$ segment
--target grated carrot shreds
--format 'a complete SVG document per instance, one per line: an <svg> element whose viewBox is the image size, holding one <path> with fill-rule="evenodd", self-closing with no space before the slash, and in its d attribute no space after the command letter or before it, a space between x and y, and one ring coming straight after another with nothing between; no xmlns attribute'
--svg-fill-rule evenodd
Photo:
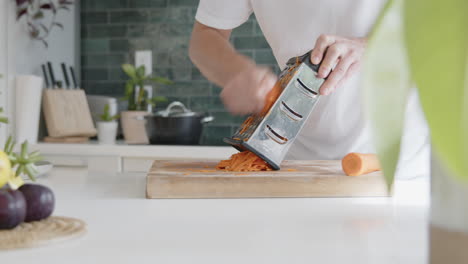
<svg viewBox="0 0 468 264"><path fill-rule="evenodd" d="M259 157L253 153L249 151L244 151L233 155L227 160L223 160L219 162L216 168L221 170L238 172L249 171L269 171L273 169L263 160Z"/></svg>
<svg viewBox="0 0 468 264"><path fill-rule="evenodd" d="M251 122L252 124L253 118L254 117L250 116L242 123L242 128L239 133L240 134L244 133L250 126Z"/></svg>

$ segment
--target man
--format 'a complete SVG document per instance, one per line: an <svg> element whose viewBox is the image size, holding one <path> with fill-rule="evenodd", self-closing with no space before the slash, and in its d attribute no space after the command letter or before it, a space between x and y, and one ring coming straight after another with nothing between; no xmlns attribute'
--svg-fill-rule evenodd
<svg viewBox="0 0 468 264"><path fill-rule="evenodd" d="M268 69L257 65L250 59L238 53L229 42L231 31L245 22L253 12L261 29L272 49L280 68L284 68L287 60L313 49L311 59L314 64L321 62L319 77L329 77L319 90L322 96L301 132L290 149L287 159L340 159L349 152L374 152L367 123L363 114L361 101L362 93L359 84L359 69L367 43L367 37L385 1L380 0L235 0L200 0L190 46L190 57L204 75L213 82L223 88L221 96L226 108L233 114L246 114L259 112L263 107L266 96L278 78ZM412 177L428 173L428 131L422 116L416 93L412 94L408 107L406 125L407 132L403 140L403 148L399 166L399 173L404 177Z"/></svg>

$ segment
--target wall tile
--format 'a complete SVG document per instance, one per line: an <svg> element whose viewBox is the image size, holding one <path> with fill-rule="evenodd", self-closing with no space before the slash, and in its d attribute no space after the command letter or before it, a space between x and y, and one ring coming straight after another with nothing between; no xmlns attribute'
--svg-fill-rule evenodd
<svg viewBox="0 0 468 264"><path fill-rule="evenodd" d="M188 24L184 23L180 24L171 24L167 23L169 24L161 24L161 29L160 27L161 33L161 37L178 36L190 36L191 32L192 32L193 24Z"/></svg>
<svg viewBox="0 0 468 264"><path fill-rule="evenodd" d="M194 6L194 1L196 5L198 2L199 1L189 0L168 0L168 5L171 6Z"/></svg>
<svg viewBox="0 0 468 264"><path fill-rule="evenodd" d="M141 37L153 39L159 37L161 25L157 24L139 24L135 25L128 25L128 37L130 37L141 38Z"/></svg>
<svg viewBox="0 0 468 264"><path fill-rule="evenodd" d="M163 22L168 23L182 23L193 24L194 22L194 17L191 16L192 12L192 8L190 7L182 6L180 7L171 7L167 8L165 12L166 12L167 16L165 21Z"/></svg>
<svg viewBox="0 0 468 264"><path fill-rule="evenodd" d="M202 138L201 140L203 145L225 145L227 144L223 142L223 138L232 136L232 130L231 126L223 126L205 125L203 132Z"/></svg>
<svg viewBox="0 0 468 264"><path fill-rule="evenodd" d="M101 55L97 54L99 55L82 55L81 63L82 67L87 68L106 67L107 67L107 55Z"/></svg>
<svg viewBox="0 0 468 264"><path fill-rule="evenodd" d="M130 24L143 23L147 23L149 14L146 10L132 10L130 11L119 11L111 12L110 15L110 23L117 24Z"/></svg>
<svg viewBox="0 0 468 264"><path fill-rule="evenodd" d="M222 90L222 88L214 84L212 84L211 87L211 91L210 95L215 96L219 96Z"/></svg>
<svg viewBox="0 0 468 264"><path fill-rule="evenodd" d="M255 54L254 57L256 62L260 64L276 64L276 60L271 50L272 49L266 49L262 50L255 50Z"/></svg>
<svg viewBox="0 0 468 264"><path fill-rule="evenodd" d="M107 80L108 78L108 73L107 69L103 68L105 69L83 69L82 72L83 78L87 80Z"/></svg>
<svg viewBox="0 0 468 264"><path fill-rule="evenodd" d="M132 8L145 8L166 7L167 5L167 0L129 0L129 7Z"/></svg>
<svg viewBox="0 0 468 264"><path fill-rule="evenodd" d="M139 38L137 39L129 39L128 41L130 50L132 51L143 50L151 50L152 48L152 46L153 40L148 38Z"/></svg>
<svg viewBox="0 0 468 264"><path fill-rule="evenodd" d="M126 63L130 63L129 54L121 53L123 54L111 54L107 55L108 66L111 67L118 67L120 68L122 64Z"/></svg>
<svg viewBox="0 0 468 264"><path fill-rule="evenodd" d="M254 59L254 50L239 50L239 54L240 53L250 58Z"/></svg>
<svg viewBox="0 0 468 264"><path fill-rule="evenodd" d="M189 36L168 36L164 37L162 36L156 41L155 42L155 50L159 52L169 52L169 55L170 54L175 51L181 51L187 53L188 51L188 45L190 38Z"/></svg>
<svg viewBox="0 0 468 264"><path fill-rule="evenodd" d="M256 37L252 37L248 36L250 37L236 37L233 39L234 45L236 48L241 49L264 49L269 48L269 46L266 40L262 37L254 36Z"/></svg>
<svg viewBox="0 0 468 264"><path fill-rule="evenodd" d="M84 88L88 94L106 95L121 98L124 93L125 82L107 81L88 81L84 83Z"/></svg>
<svg viewBox="0 0 468 264"><path fill-rule="evenodd" d="M104 38L121 37L125 37L127 33L127 26L125 25L103 25L97 24L99 25L91 25L87 27L87 32L86 36L89 38Z"/></svg>
<svg viewBox="0 0 468 264"><path fill-rule="evenodd" d="M253 35L254 27L254 22L252 21L247 21L242 25L232 31L232 36L251 36Z"/></svg>
<svg viewBox="0 0 468 264"><path fill-rule="evenodd" d="M165 67L169 67L171 66L170 61L170 54L167 52L162 52L158 53L157 51L153 51L153 66L154 68Z"/></svg>
<svg viewBox="0 0 468 264"><path fill-rule="evenodd" d="M104 55L98 54L94 54L92 55L84 55L83 54L81 63L83 68L111 68L115 67L120 68L121 64L127 63L129 62L127 54L108 54Z"/></svg>
<svg viewBox="0 0 468 264"><path fill-rule="evenodd" d="M193 96L189 98L189 103L188 107L193 111L205 111L208 109L210 109L212 98L211 96Z"/></svg>
<svg viewBox="0 0 468 264"><path fill-rule="evenodd" d="M263 33L260 27L260 26L257 21L255 21L253 27L253 35L256 36L263 36Z"/></svg>
<svg viewBox="0 0 468 264"><path fill-rule="evenodd" d="M111 81L126 81L129 79L127 75L125 74L121 68L109 68L108 71L108 79Z"/></svg>
<svg viewBox="0 0 468 264"><path fill-rule="evenodd" d="M82 10L97 10L104 9L106 10L120 8L118 9L125 8L129 5L128 4L127 1L133 2L134 0L81 0L81 6Z"/></svg>
<svg viewBox="0 0 468 264"><path fill-rule="evenodd" d="M204 80L206 79L199 70L198 68L194 67L192 69L192 80Z"/></svg>
<svg viewBox="0 0 468 264"><path fill-rule="evenodd" d="M86 25L82 25L84 26L81 26L80 31L80 38L84 39L88 38L88 27L90 26Z"/></svg>
<svg viewBox="0 0 468 264"><path fill-rule="evenodd" d="M158 67L160 68L154 68L153 71L153 75L167 78L175 82L182 81L188 81L192 80L191 76L192 72L192 68L186 68L188 67L180 68L162 68Z"/></svg>
<svg viewBox="0 0 468 264"><path fill-rule="evenodd" d="M223 104L218 96L193 96L189 98L190 103L189 106L193 111L219 111L221 112L226 111Z"/></svg>
<svg viewBox="0 0 468 264"><path fill-rule="evenodd" d="M109 40L107 39L83 39L81 42L81 49L84 54L97 53L106 53L109 49Z"/></svg>
<svg viewBox="0 0 468 264"><path fill-rule="evenodd" d="M196 96L205 95L210 95L210 84L206 82L200 81L178 81L171 85L161 85L159 90L162 94L170 96L191 96L198 95Z"/></svg>
<svg viewBox="0 0 468 264"><path fill-rule="evenodd" d="M198 7L199 6L193 6L191 10L191 17L195 18Z"/></svg>
<svg viewBox="0 0 468 264"><path fill-rule="evenodd" d="M157 8L149 10L149 22L152 23L159 23L166 22L167 14L166 8Z"/></svg>
<svg viewBox="0 0 468 264"><path fill-rule="evenodd" d="M107 12L82 12L81 15L81 24L84 25L97 24L108 23L109 17L108 19L109 15Z"/></svg>
<svg viewBox="0 0 468 264"><path fill-rule="evenodd" d="M126 39L112 39L108 42L110 42L110 51L115 52L128 52L129 50L129 41Z"/></svg>
<svg viewBox="0 0 468 264"><path fill-rule="evenodd" d="M184 48L186 47L175 50L173 50L170 55L170 64L177 67L182 67L184 66L193 67L193 66L188 54L188 48Z"/></svg>

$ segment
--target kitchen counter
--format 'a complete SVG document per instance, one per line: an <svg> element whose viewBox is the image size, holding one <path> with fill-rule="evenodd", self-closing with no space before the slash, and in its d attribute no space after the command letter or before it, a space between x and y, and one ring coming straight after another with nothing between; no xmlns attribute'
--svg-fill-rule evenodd
<svg viewBox="0 0 468 264"><path fill-rule="evenodd" d="M180 159L184 160L197 159L226 159L238 151L230 146L209 146L193 145L189 146L179 145L129 145L119 140L116 145L101 145L94 141L88 143L84 144L40 143L31 145L30 149L40 151L43 157L57 166L87 167L89 171L113 173L128 172L147 172L155 159L162 160L168 159L175 160Z"/></svg>
<svg viewBox="0 0 468 264"><path fill-rule="evenodd" d="M141 173L90 173L84 168L57 168L49 175L39 179L39 183L49 185L56 194L57 206L54 214L79 218L86 221L88 232L82 237L69 241L33 249L0 252L1 263L45 263L49 264L94 263L192 263L215 264L238 263L351 263L368 264L426 263L428 234L427 230L429 186L427 179L397 182L394 198L329 198L295 199L151 200L145 199L145 175Z"/></svg>

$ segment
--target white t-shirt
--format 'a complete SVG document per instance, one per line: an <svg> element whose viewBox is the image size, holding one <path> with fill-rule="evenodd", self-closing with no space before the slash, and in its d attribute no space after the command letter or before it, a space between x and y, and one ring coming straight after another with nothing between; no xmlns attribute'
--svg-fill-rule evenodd
<svg viewBox="0 0 468 264"><path fill-rule="evenodd" d="M221 29L233 29L242 24L254 13L264 35L272 49L280 68L284 67L286 62L289 58L303 54L313 48L316 40L322 34L329 34L350 37L367 37L386 0L264 0L201 0L195 17L198 22L211 27ZM370 153L375 152L366 120L362 112L362 94L359 80L360 74L356 74L350 81L330 95L322 97L307 121L303 129L294 142L286 158L311 160L318 159L340 159L349 152L359 152ZM405 132L397 177L404 178L410 178L423 174L428 174L429 168L429 149L428 130L420 108L417 94L413 92L410 97L405 124Z"/></svg>

